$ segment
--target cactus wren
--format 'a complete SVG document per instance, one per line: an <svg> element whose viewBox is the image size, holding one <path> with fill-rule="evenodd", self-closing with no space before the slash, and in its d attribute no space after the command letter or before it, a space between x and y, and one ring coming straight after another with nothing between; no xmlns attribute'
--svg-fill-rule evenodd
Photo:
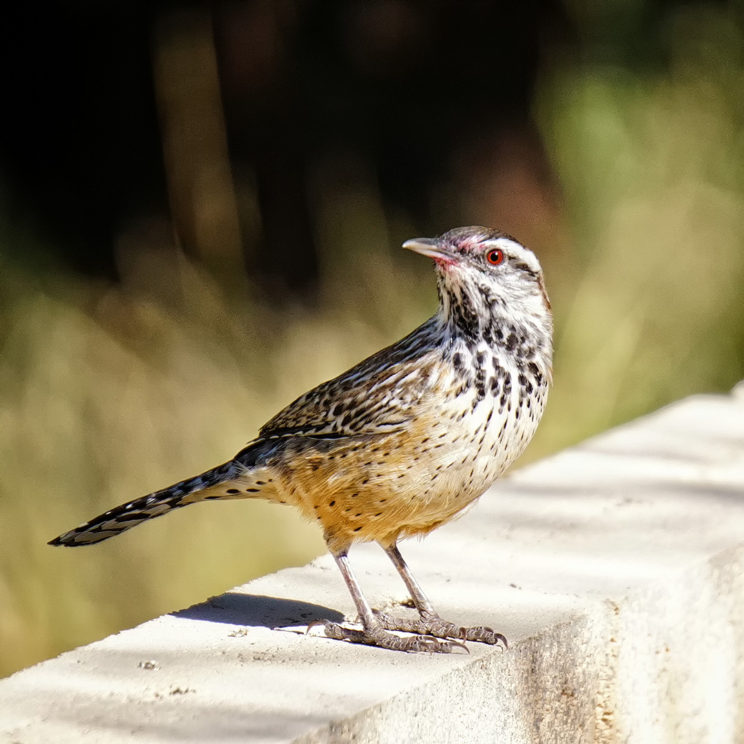
<svg viewBox="0 0 744 744"><path fill-rule="evenodd" d="M50 541L52 545L79 546L99 542L176 508L211 499L260 498L293 505L322 526L326 543L344 578L359 613L362 629L323 621L326 637L396 650L449 652L468 640L491 644L506 643L504 636L486 627L461 627L440 618L408 568L397 547L399 538L426 534L455 516L484 492L522 452L534 434L544 408L551 379L552 349L552 317L540 265L533 253L511 237L486 227L466 227L449 231L437 238L408 240L403 247L434 259L439 295L439 312L404 338L298 398L265 424L255 438L230 461L189 479L117 507ZM404 581L419 616L416 620L397 619L371 609L348 562L348 551L355 541L376 541L386 552Z"/></svg>

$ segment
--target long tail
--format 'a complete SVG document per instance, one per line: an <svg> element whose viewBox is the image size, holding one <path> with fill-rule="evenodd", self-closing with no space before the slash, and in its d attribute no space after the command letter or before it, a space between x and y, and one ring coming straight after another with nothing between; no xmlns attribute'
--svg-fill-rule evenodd
<svg viewBox="0 0 744 744"><path fill-rule="evenodd" d="M48 544L56 546L77 546L93 544L115 536L150 519L161 516L177 508L207 500L218 499L253 498L272 488L272 480L266 473L264 468L256 464L256 448L249 446L232 460L196 476L116 507L53 539Z"/></svg>

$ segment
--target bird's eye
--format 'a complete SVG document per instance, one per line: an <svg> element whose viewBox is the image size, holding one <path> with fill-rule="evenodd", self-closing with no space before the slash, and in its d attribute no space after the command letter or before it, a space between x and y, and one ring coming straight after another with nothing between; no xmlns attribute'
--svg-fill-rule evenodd
<svg viewBox="0 0 744 744"><path fill-rule="evenodd" d="M486 254L486 258L488 262L492 265L498 265L502 263L504 259L504 252L500 249L490 249Z"/></svg>

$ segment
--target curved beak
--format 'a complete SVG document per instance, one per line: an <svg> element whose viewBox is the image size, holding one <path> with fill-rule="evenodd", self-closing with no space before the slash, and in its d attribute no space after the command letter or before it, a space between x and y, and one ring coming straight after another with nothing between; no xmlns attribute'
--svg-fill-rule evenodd
<svg viewBox="0 0 744 744"><path fill-rule="evenodd" d="M439 262L450 264L454 263L454 258L451 252L436 239L428 238L416 238L405 241L402 245L403 248L410 250L431 258Z"/></svg>

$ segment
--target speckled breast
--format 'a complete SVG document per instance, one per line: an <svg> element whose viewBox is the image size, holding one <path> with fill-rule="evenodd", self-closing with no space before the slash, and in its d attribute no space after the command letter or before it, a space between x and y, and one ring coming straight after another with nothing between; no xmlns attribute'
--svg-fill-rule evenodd
<svg viewBox="0 0 744 744"><path fill-rule="evenodd" d="M484 492L522 452L537 428L547 395L547 379L537 364L500 360L484 347L432 366L428 382L415 404L415 418L402 430L380 436L340 443L323 451L310 450L300 462L296 457L284 483L291 503L297 504L308 517L320 522L330 543L342 544L357 540L375 540L384 544L394 542L398 537L426 533L452 517Z"/></svg>

